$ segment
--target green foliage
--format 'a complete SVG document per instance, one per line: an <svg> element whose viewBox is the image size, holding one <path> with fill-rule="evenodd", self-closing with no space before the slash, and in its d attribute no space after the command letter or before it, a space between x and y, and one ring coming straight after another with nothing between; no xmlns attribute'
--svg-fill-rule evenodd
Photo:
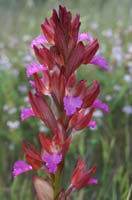
<svg viewBox="0 0 132 200"><path fill-rule="evenodd" d="M11 199L16 200L20 199L21 200L28 199L32 199L36 200L35 196L35 192L32 189L31 178L32 180L31 176L26 176L26 178L20 177L20 179L17 178L13 181L11 193ZM20 186L20 182L22 183Z"/></svg>
<svg viewBox="0 0 132 200"><path fill-rule="evenodd" d="M0 200L4 200L9 199L13 200L20 199L20 200L31 199L35 200L34 192L32 188L31 175L25 175L18 177L14 180L12 178L12 167L15 160L19 159L23 159L23 153L20 146L20 141L23 139L31 141L39 148L37 137L40 126L37 119L29 119L24 122L20 122L20 114L21 106L26 107L29 105L26 101L27 92L29 88L29 84L25 76L25 71L26 67L31 60L35 59L29 48L31 39L37 36L40 32L40 25L43 21L45 17L49 16L53 7L57 8L58 4L66 5L74 13L80 13L82 24L81 31L88 32L94 36L99 38L101 49L104 45L105 50L102 53L108 60L110 67L109 72L104 72L100 69L94 66L82 66L79 70L79 74L78 79L87 79L90 84L93 79L97 79L101 84L101 98L108 103L110 107L110 111L109 115L105 115L97 119L98 129L93 131L86 129L81 133L74 133L74 139L69 151L66 161L66 169L67 175L63 179L64 188L69 183L69 179L73 169L77 161L78 154L86 158L89 168L95 163L97 164L97 171L96 175L100 183L96 186L90 186L83 190L77 191L74 195L73 199L84 200L130 200L132 197L132 163L131 159L132 143L132 139L131 135L132 131L132 122L130 116L122 112L123 106L132 104L131 87L130 82L124 80L125 75L129 75L129 63L132 59L132 52L127 51L132 39L132 30L130 26L132 18L131 12L132 8L131 1L128 0L124 1L85 0L61 1L49 0L45 1L39 0L39 4L36 0L21 1L11 0L13 1L5 0L7 1L0 0L0 24L1 28L0 37L1 40L0 45L1 52L0 59L0 114L0 177ZM112 48L117 44L122 48L122 61L119 65L117 60L111 57L112 53ZM112 32L112 36L107 36L107 31ZM131 58L125 58L128 53ZM108 95L111 99L108 102ZM112 12L116 7L116 12Z"/></svg>

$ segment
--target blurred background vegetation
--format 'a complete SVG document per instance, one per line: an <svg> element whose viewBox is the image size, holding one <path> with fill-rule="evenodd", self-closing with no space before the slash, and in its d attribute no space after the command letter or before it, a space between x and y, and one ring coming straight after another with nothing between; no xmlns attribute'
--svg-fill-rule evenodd
<svg viewBox="0 0 132 200"><path fill-rule="evenodd" d="M101 86L101 98L110 106L110 113L106 115L99 111L94 114L98 124L95 130L86 129L81 133L75 134L73 142L70 148L66 162L66 175L63 179L64 188L69 182L71 173L77 161L78 154L85 158L89 167L96 163L98 168L95 176L100 180L98 186L90 186L83 190L76 192L73 199L82 200L132 200L132 86L132 0L126 0L62 0L0 0L0 94L0 200L24 200L35 199L31 181L32 174L37 172L26 173L13 180L12 173L12 167L15 160L22 159L24 154L21 149L20 142L23 139L31 141L34 145L39 146L37 135L39 131L44 129L37 119L32 118L20 123L20 109L28 105L27 92L30 88L25 73L27 65L35 59L34 55L30 47L31 40L41 32L40 25L44 20L45 17L50 17L52 8L57 8L59 4L65 5L73 14L80 13L81 17L81 32L88 32L94 37L98 38L100 42L100 53L105 56L109 64L109 71L105 72L101 69L94 66L82 66L79 70L79 79L87 79L89 84L94 79L99 79Z"/></svg>

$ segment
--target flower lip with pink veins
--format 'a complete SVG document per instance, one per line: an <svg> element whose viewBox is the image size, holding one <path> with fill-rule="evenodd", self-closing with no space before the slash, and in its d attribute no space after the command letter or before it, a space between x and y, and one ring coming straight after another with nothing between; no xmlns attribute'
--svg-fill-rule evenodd
<svg viewBox="0 0 132 200"><path fill-rule="evenodd" d="M72 115L76 112L77 108L80 108L83 102L81 98L79 96L75 97L69 96L65 96L63 100L64 102L64 108L66 112L66 113L68 116Z"/></svg>
<svg viewBox="0 0 132 200"><path fill-rule="evenodd" d="M55 174L56 173L58 168L58 164L61 162L62 158L62 154L57 154L55 153L53 154L46 153L43 155L43 159L46 163L46 167L48 168L49 172Z"/></svg>
<svg viewBox="0 0 132 200"><path fill-rule="evenodd" d="M89 41L87 42L91 42L93 39L89 34L85 33L82 33L78 34L78 42L84 40Z"/></svg>
<svg viewBox="0 0 132 200"><path fill-rule="evenodd" d="M41 34L39 35L35 38L32 40L30 47L33 48L34 44L36 46L47 44L48 44L48 42L44 35Z"/></svg>
<svg viewBox="0 0 132 200"><path fill-rule="evenodd" d="M93 108L94 107L98 109L100 109L106 112L109 112L109 106L99 99L96 99L93 104Z"/></svg>
<svg viewBox="0 0 132 200"><path fill-rule="evenodd" d="M33 108L23 108L21 112L21 116L20 116L22 121L23 121L28 118L36 115L34 113L32 109Z"/></svg>
<svg viewBox="0 0 132 200"><path fill-rule="evenodd" d="M39 73L37 72L43 71L49 69L47 67L40 64L38 64L34 62L33 62L29 64L27 69L26 74L28 78L34 74L35 73Z"/></svg>
<svg viewBox="0 0 132 200"><path fill-rule="evenodd" d="M90 64L96 65L104 69L104 70L108 70L108 64L104 57L100 55L95 55L90 62Z"/></svg>
<svg viewBox="0 0 132 200"><path fill-rule="evenodd" d="M32 170L32 166L28 164L24 161L23 160L19 160L14 163L13 172L13 176L15 177L27 171L28 171Z"/></svg>

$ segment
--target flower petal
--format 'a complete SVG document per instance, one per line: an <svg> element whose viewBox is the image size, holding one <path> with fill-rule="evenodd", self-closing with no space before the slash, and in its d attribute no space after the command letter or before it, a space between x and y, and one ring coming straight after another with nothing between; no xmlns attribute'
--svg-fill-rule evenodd
<svg viewBox="0 0 132 200"><path fill-rule="evenodd" d="M92 178L90 178L88 182L88 184L97 184L98 183L98 179Z"/></svg>
<svg viewBox="0 0 132 200"><path fill-rule="evenodd" d="M61 162L62 158L62 154L51 154L47 153L43 155L43 158L46 163L46 165L50 173L54 173L55 174L57 170L57 164L58 164Z"/></svg>
<svg viewBox="0 0 132 200"><path fill-rule="evenodd" d="M97 56L94 56L90 62L90 64L93 64L98 66L104 69L104 70L108 70L108 64L104 57L99 55L95 55Z"/></svg>
<svg viewBox="0 0 132 200"><path fill-rule="evenodd" d="M87 40L89 42L93 40L93 39L89 34L85 33L80 33L82 34L78 34L78 42L83 40Z"/></svg>
<svg viewBox="0 0 132 200"><path fill-rule="evenodd" d="M29 82L31 87L35 88L35 81L30 80Z"/></svg>
<svg viewBox="0 0 132 200"><path fill-rule="evenodd" d="M44 36L44 35L41 34L39 35L35 38L32 40L30 47L33 48L34 44L36 46L44 44L47 44L48 42Z"/></svg>
<svg viewBox="0 0 132 200"><path fill-rule="evenodd" d="M25 108L24 109L23 108L21 112L21 116L20 116L22 121L23 121L27 118L34 116L35 116L34 112L33 112L32 108Z"/></svg>
<svg viewBox="0 0 132 200"><path fill-rule="evenodd" d="M13 168L13 176L15 177L21 174L21 173L25 173L24 172L32 170L32 166L28 164L24 161L23 160L19 160L15 162Z"/></svg>
<svg viewBox="0 0 132 200"><path fill-rule="evenodd" d="M77 165L73 172L71 179L71 183L72 187L74 187L78 189L80 189L88 185L89 184L89 180L91 184L96 181L91 178L94 173L95 173L96 169L96 165L94 165L87 173L86 170L85 160L79 158L78 161Z"/></svg>
<svg viewBox="0 0 132 200"><path fill-rule="evenodd" d="M106 112L109 112L109 108L107 104L103 103L100 99L96 99L93 104L93 107L101 109Z"/></svg>
<svg viewBox="0 0 132 200"><path fill-rule="evenodd" d="M47 67L36 63L35 62L31 62L33 63L29 64L27 69L26 74L28 78L31 76L35 73L45 70L47 70Z"/></svg>
<svg viewBox="0 0 132 200"><path fill-rule="evenodd" d="M65 96L63 100L64 102L64 108L66 112L66 114L70 116L71 115L75 113L77 108L80 108L83 102L81 98L78 96L79 97Z"/></svg>
<svg viewBox="0 0 132 200"><path fill-rule="evenodd" d="M94 120L90 120L90 121L87 126L93 128L97 127L96 126L96 121Z"/></svg>

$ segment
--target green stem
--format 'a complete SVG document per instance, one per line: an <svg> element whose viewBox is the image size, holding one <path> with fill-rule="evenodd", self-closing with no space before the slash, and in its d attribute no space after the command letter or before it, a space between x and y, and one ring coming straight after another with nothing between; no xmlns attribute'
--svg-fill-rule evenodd
<svg viewBox="0 0 132 200"><path fill-rule="evenodd" d="M62 171L62 167L60 166L56 174L55 173L54 182L54 200L55 200L58 194L60 189L61 177Z"/></svg>

